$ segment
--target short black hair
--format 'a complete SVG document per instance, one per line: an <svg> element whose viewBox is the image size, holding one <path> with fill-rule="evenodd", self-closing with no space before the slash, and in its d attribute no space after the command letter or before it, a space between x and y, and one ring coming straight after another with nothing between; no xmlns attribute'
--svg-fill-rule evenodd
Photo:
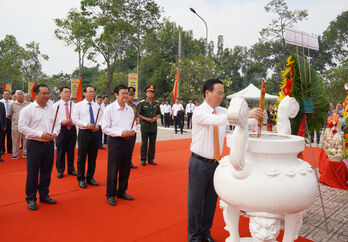
<svg viewBox="0 0 348 242"><path fill-rule="evenodd" d="M67 89L71 90L68 86L64 86L59 89L60 93L65 89Z"/></svg>
<svg viewBox="0 0 348 242"><path fill-rule="evenodd" d="M203 84L203 95L205 99L205 93L208 89L208 91L213 91L214 87L214 84L222 84L223 86L223 82L221 80L217 79L208 79L210 80L206 80Z"/></svg>
<svg viewBox="0 0 348 242"><path fill-rule="evenodd" d="M109 98L106 94L105 96L104 94L103 99L108 98Z"/></svg>
<svg viewBox="0 0 348 242"><path fill-rule="evenodd" d="M114 93L118 95L120 90L123 89L127 89L128 91L128 87L123 84L119 84L119 85L115 87L114 92Z"/></svg>
<svg viewBox="0 0 348 242"><path fill-rule="evenodd" d="M135 87L131 86L129 88L128 86L128 91L132 90L134 93L136 91Z"/></svg>
<svg viewBox="0 0 348 242"><path fill-rule="evenodd" d="M40 92L40 87L44 87L48 88L49 92L50 91L49 87L47 85L43 84L39 84L35 85L35 86L33 90L34 93L37 94Z"/></svg>
<svg viewBox="0 0 348 242"><path fill-rule="evenodd" d="M101 99L99 98L103 99L103 98L100 94L99 96L98 94L97 99Z"/></svg>
<svg viewBox="0 0 348 242"><path fill-rule="evenodd" d="M94 88L92 89L95 90L95 88L93 86L89 85L87 85L83 90L83 92L86 92L88 87Z"/></svg>

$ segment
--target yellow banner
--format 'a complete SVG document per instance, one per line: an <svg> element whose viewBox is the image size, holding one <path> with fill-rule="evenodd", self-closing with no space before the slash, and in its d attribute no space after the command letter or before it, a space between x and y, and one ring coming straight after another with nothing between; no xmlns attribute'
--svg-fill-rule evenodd
<svg viewBox="0 0 348 242"><path fill-rule="evenodd" d="M135 92L134 100L135 102L138 101L138 75L135 73L129 73L128 78L128 87L134 87L136 91Z"/></svg>
<svg viewBox="0 0 348 242"><path fill-rule="evenodd" d="M77 79L71 79L71 100L76 100L77 89L79 84L79 82L81 80Z"/></svg>
<svg viewBox="0 0 348 242"><path fill-rule="evenodd" d="M35 82L28 82L28 92L27 93L31 95L31 90L34 83Z"/></svg>

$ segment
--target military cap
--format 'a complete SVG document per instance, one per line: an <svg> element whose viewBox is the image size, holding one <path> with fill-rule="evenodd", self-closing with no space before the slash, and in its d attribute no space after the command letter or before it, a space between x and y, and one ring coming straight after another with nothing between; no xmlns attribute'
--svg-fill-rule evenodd
<svg viewBox="0 0 348 242"><path fill-rule="evenodd" d="M153 85L149 85L145 88L145 92L150 91L155 91L155 87Z"/></svg>
<svg viewBox="0 0 348 242"><path fill-rule="evenodd" d="M135 94L136 89L135 88L131 86L132 87L128 87L128 92L130 95Z"/></svg>

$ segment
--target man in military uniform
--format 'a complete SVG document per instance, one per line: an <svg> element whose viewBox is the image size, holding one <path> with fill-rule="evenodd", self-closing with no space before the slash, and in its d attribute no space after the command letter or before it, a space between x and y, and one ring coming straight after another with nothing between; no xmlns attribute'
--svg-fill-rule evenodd
<svg viewBox="0 0 348 242"><path fill-rule="evenodd" d="M145 92L147 99L140 101L138 109L138 114L140 119L141 125L141 135L142 139L141 152L141 165L144 166L146 165L146 157L148 157L148 163L152 165L158 165L154 162L155 152L155 148L157 133L157 119L160 118L160 106L159 102L153 99L154 95L155 89L153 85L146 86ZM147 145L149 141L149 146Z"/></svg>
<svg viewBox="0 0 348 242"><path fill-rule="evenodd" d="M133 111L134 111L134 115L137 116L136 109L136 105L132 102L134 102L135 90L136 92L135 87L130 86L129 88L128 86L128 100L127 104L131 107L132 107ZM132 145L131 151L133 155L134 148L136 141L136 132L134 136L130 136L131 141ZM138 167L131 162L131 167L132 169L136 169ZM134 124L135 128L138 123L138 121L136 117L135 120Z"/></svg>

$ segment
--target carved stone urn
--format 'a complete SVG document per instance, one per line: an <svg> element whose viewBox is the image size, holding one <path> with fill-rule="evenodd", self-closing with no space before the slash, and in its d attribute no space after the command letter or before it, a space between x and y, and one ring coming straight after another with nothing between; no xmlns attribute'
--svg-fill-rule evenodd
<svg viewBox="0 0 348 242"><path fill-rule="evenodd" d="M227 143L231 150L229 155L222 159L214 174L214 188L221 199L220 204L226 224L225 228L230 234L226 241L233 242L242 241L259 241L270 242L275 241L279 233L281 220L285 219L285 230L283 241L288 242L297 239L305 210L315 201L317 190L317 182L313 171L310 165L297 157L298 153L305 149L305 139L298 136L270 133L263 133L259 138L248 134L248 126L247 121L248 117L247 104L243 99L232 99L228 112L228 119L234 121L237 125L233 134L227 138ZM250 218L249 228L253 238L240 239L238 229L240 210L245 211Z"/></svg>

